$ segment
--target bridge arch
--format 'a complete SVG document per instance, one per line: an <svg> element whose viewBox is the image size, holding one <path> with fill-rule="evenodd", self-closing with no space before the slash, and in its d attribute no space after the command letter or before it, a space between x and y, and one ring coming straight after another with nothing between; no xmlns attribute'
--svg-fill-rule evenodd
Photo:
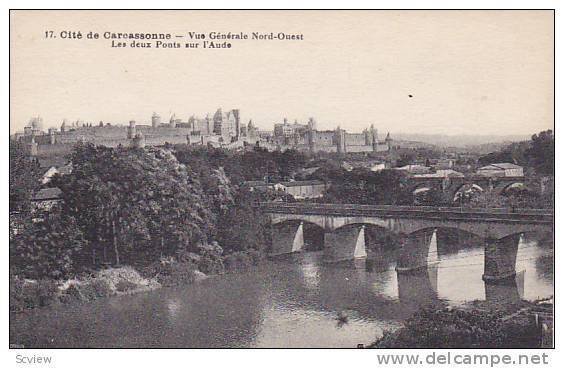
<svg viewBox="0 0 564 368"><path fill-rule="evenodd" d="M312 221L303 219L293 218L289 218L291 219L283 219L276 221L272 221L271 224L273 226L283 226L289 224L300 224L298 223L308 224L316 226L320 228L323 228L322 224L319 222Z"/></svg>
<svg viewBox="0 0 564 368"><path fill-rule="evenodd" d="M427 189L428 190L432 190L437 188L437 186L435 183L429 182L422 182L414 185L410 188L410 192L414 194L419 190Z"/></svg>
<svg viewBox="0 0 564 368"><path fill-rule="evenodd" d="M388 223L384 220L368 219L356 219L356 220L342 225L334 229L335 232L344 231L354 228L364 228L364 232L365 246L368 252L380 252L386 249L393 249L399 246L401 239L400 234L391 230Z"/></svg>
<svg viewBox="0 0 564 368"><path fill-rule="evenodd" d="M482 185L480 185L476 183L471 183L467 182L455 186L453 189L451 197L453 202L455 202L459 199L463 192L462 193L463 188L468 188L468 190L472 190L472 189L476 190L480 192L484 192L485 190Z"/></svg>
<svg viewBox="0 0 564 368"><path fill-rule="evenodd" d="M305 222L313 224L325 229L326 229L326 222L323 217L319 216L312 215L312 216L298 214L294 215L290 214L271 214L271 225L274 226L287 222Z"/></svg>
<svg viewBox="0 0 564 368"><path fill-rule="evenodd" d="M337 231L344 228L352 226L368 226L377 228L383 231L389 231L389 223L385 219L375 218L366 218L360 217L362 218L353 218L341 224L338 224L332 231Z"/></svg>
<svg viewBox="0 0 564 368"><path fill-rule="evenodd" d="M462 224L457 225L453 224L438 223L433 225L425 224L420 224L420 226L415 226L406 233L407 236L412 236L422 232L431 232L436 230L438 231L443 230L457 232L471 235L483 238L485 237L485 234L472 228L468 228Z"/></svg>
<svg viewBox="0 0 564 368"><path fill-rule="evenodd" d="M509 189L518 187L519 186L520 188L528 190L527 183L526 184L524 180L522 181L502 182L497 185L494 189L494 191L498 194L505 194L507 193Z"/></svg>
<svg viewBox="0 0 564 368"><path fill-rule="evenodd" d="M324 235L326 231L324 227L319 223L300 219L295 219L290 219L282 220L271 224L271 226L273 237L279 237L286 238L286 242L292 242L291 251L307 251L320 250L324 248ZM282 246L280 243L278 247Z"/></svg>

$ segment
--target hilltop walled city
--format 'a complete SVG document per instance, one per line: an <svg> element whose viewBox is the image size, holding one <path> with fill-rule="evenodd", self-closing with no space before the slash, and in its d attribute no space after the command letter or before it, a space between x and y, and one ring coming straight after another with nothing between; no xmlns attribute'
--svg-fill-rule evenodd
<svg viewBox="0 0 564 368"><path fill-rule="evenodd" d="M221 147L229 149L240 149L247 145L258 146L271 150L297 149L302 151L319 152L317 151L344 153L373 152L383 152L391 149L392 141L388 133L384 140L379 140L377 130L372 125L361 133L350 133L338 127L334 130L319 131L314 118L310 118L304 125L296 120L290 124L285 117L282 123L275 123L273 131L259 130L250 119L246 124L241 121L239 109L234 109L224 112L220 107L211 118L209 114L202 118L192 116L185 121L173 114L168 121L163 121L162 117L156 113L152 115L150 124L139 124L133 120L127 125L115 125L101 121L96 124L80 121L69 122L64 120L59 129L51 128L44 132L42 119L38 117L32 118L24 129L23 133L16 134L16 139L26 143L32 156L39 156L69 152L73 145L78 142L88 142L109 147L126 146L142 147L169 144L182 144Z"/></svg>

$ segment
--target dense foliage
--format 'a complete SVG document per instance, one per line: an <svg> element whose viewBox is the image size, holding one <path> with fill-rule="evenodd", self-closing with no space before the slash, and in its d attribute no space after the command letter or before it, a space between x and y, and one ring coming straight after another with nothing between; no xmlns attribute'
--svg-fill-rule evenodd
<svg viewBox="0 0 564 368"><path fill-rule="evenodd" d="M407 189L407 177L403 172L395 170L383 170L376 173L366 169L356 169L349 172L342 169L337 169L330 173L331 184L325 195L321 200L326 203L347 203L370 204L393 205L400 205L413 204L412 194ZM317 175L325 175L321 172Z"/></svg>
<svg viewBox="0 0 564 368"><path fill-rule="evenodd" d="M540 334L532 316L525 314L513 314L509 311L502 308L481 311L476 309L468 310L445 308L437 310L435 306L423 309L407 320L402 328L392 333L385 333L383 337L372 346L378 348L495 348L526 348L539 347L540 341Z"/></svg>
<svg viewBox="0 0 564 368"><path fill-rule="evenodd" d="M208 171L212 168L223 168L232 183L238 185L245 181L256 180L281 181L286 180L291 177L295 171L304 166L307 157L304 153L293 150L287 150L283 152L274 151L270 152L263 148L256 147L252 150L241 153L230 152L226 150L212 147L200 148L187 147L186 145L180 145L175 148L175 154L180 162L189 166L195 171L201 173Z"/></svg>
<svg viewBox="0 0 564 368"><path fill-rule="evenodd" d="M10 260L12 269L18 274L25 277L35 279L46 277L53 278L63 278L72 275L77 269L77 262L83 249L87 244L79 227L74 218L62 215L60 210L56 209L48 213L44 213L42 217L33 222L27 222L22 231L10 241Z"/></svg>
<svg viewBox="0 0 564 368"><path fill-rule="evenodd" d="M23 142L11 139L9 146L9 190L10 212L30 211L31 196L33 192L39 185L40 170L38 162L30 157Z"/></svg>
<svg viewBox="0 0 564 368"><path fill-rule="evenodd" d="M141 149L120 147L111 148L89 144L77 144L71 155L73 172L63 176L55 175L49 184L62 190L61 200L50 211L28 210L29 216L10 244L12 273L29 278L68 278L74 274L108 265L131 265L148 267L165 259L172 259L193 264L193 268L206 273L222 272L223 267L222 257L234 252L263 251L268 234L266 220L258 214L255 203L262 199L247 189L234 185L222 165L226 164L235 177L249 173L240 169L239 160L217 149L189 151L154 148ZM28 185L28 197L33 192Z"/></svg>
<svg viewBox="0 0 564 368"><path fill-rule="evenodd" d="M75 219L82 229L87 240L93 264L110 262L116 264L142 262L169 255L174 255L183 250L196 250L198 244L208 242L213 226L213 216L198 179L167 150L148 150L124 148L119 147L115 149L86 144L77 146L72 154L73 172L67 176L54 176L53 185L62 189L62 210L65 215Z"/></svg>
<svg viewBox="0 0 564 368"><path fill-rule="evenodd" d="M513 163L534 169L535 173L547 175L554 175L554 162L555 158L554 153L554 136L552 130L546 130L532 136L530 141L512 143L500 151L490 153L479 158L479 163L485 165L493 163L506 162Z"/></svg>

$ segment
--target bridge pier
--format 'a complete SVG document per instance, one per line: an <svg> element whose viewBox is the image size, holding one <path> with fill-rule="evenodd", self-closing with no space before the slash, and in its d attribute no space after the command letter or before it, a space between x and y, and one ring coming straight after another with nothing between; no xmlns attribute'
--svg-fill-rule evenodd
<svg viewBox="0 0 564 368"><path fill-rule="evenodd" d="M437 293L438 271L436 267L431 267L424 272L418 273L404 273L398 272L397 276L398 288L398 297L401 303L424 305L437 299Z"/></svg>
<svg viewBox="0 0 564 368"><path fill-rule="evenodd" d="M366 257L365 230L365 225L361 226L347 226L332 232L326 232L324 238L324 245L325 249L324 258L326 262L336 262L340 261Z"/></svg>
<svg viewBox="0 0 564 368"><path fill-rule="evenodd" d="M396 270L399 273L410 273L426 269L428 264L429 250L434 231L434 229L430 229L407 235L402 239L401 248L397 263ZM433 256L437 256L437 254L433 254Z"/></svg>
<svg viewBox="0 0 564 368"><path fill-rule="evenodd" d="M499 303L509 303L521 300L524 294L524 279L525 271L517 273L515 277L503 280L503 282L492 282L484 281L485 297L486 301L493 301Z"/></svg>
<svg viewBox="0 0 564 368"><path fill-rule="evenodd" d="M515 234L498 240L489 238L486 239L484 255L485 259L484 264L484 272L482 279L487 282L502 282L502 281L514 278L516 273L515 269L516 263L516 259L520 236L520 234Z"/></svg>
<svg viewBox="0 0 564 368"><path fill-rule="evenodd" d="M272 227L272 247L269 254L272 256L291 253L301 251L304 245L303 222L292 222Z"/></svg>

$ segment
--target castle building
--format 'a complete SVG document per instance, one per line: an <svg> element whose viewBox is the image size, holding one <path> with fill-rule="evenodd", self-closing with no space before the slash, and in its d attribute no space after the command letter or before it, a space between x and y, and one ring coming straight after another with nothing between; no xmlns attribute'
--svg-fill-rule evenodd
<svg viewBox="0 0 564 368"><path fill-rule="evenodd" d="M231 142L238 139L240 132L240 118L238 109L234 109L227 112L223 113L221 108L218 108L213 118L213 133L221 137L224 142Z"/></svg>
<svg viewBox="0 0 564 368"><path fill-rule="evenodd" d="M161 116L154 112L151 118L152 126L154 128L156 128L160 126L161 124Z"/></svg>
<svg viewBox="0 0 564 368"><path fill-rule="evenodd" d="M286 117L282 123L274 124L274 131L259 131L251 119L247 124L241 123L240 112L237 108L225 112L219 107L211 119L209 114L202 118L191 116L186 122L172 114L168 123L162 123L161 116L156 113L152 114L149 124L139 124L134 120L129 121L128 125L114 125L100 121L98 125L77 120L71 123L64 119L59 130L51 127L46 134L42 129L43 120L39 117L31 118L24 130L24 134L17 133L14 138L22 140L29 146L30 153L34 156L62 155L69 153L76 142L87 142L110 147L125 146L140 147L170 144L209 145L231 149L241 149L248 145L257 145L272 150L294 149L312 152L324 151L341 153L356 152L383 152L391 149L393 142L388 133L384 142L378 140L378 132L372 125L361 133L350 133L340 128L323 131L317 129L317 123L312 116L304 125L296 120L291 124Z"/></svg>
<svg viewBox="0 0 564 368"><path fill-rule="evenodd" d="M208 135L212 133L211 124L211 120L208 113L205 118L198 118L193 115L188 119L188 124L192 132L197 132L202 135Z"/></svg>
<svg viewBox="0 0 564 368"><path fill-rule="evenodd" d="M317 124L314 118L309 118L307 124L301 124L296 121L291 125L285 118L283 123L274 124L274 143L281 149L291 148L301 150L307 150L313 152L321 151L342 153L353 152L381 152L388 151L390 147L391 138L388 136L386 141L380 142L378 139L378 132L372 125L361 133L349 133L339 127L335 130L320 131L316 129Z"/></svg>
<svg viewBox="0 0 564 368"><path fill-rule="evenodd" d="M42 130L43 122L42 118L38 116L39 117L35 117L31 118L27 125L24 129L24 135L29 136L34 136L43 134Z"/></svg>

